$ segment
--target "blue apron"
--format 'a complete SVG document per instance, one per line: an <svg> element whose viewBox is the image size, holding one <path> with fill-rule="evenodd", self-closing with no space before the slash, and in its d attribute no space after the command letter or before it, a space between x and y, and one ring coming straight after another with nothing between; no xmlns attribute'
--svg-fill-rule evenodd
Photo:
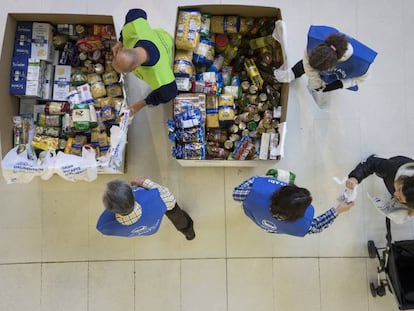
<svg viewBox="0 0 414 311"><path fill-rule="evenodd" d="M328 84L334 81L339 80L353 78L362 76L367 72L369 67L373 62L377 55L377 53L357 40L345 34L347 40L349 41L353 48L353 54L349 59L343 62L338 62L333 71L320 72L320 76L323 81ZM332 34L343 34L334 28L327 26L311 26L308 33L308 41L307 48L308 56L315 47L324 42L327 37ZM357 91L359 86L355 86L348 88L348 90Z"/></svg>
<svg viewBox="0 0 414 311"><path fill-rule="evenodd" d="M139 220L135 223L131 225L122 225L116 220L115 213L106 210L101 214L96 227L102 234L109 235L127 237L131 237L145 235L151 235L157 232L161 223L163 215L165 214L167 208L160 196L158 189L152 189L148 190L138 187L133 189L135 199L141 206L142 210L142 214Z"/></svg>
<svg viewBox="0 0 414 311"><path fill-rule="evenodd" d="M287 184L274 178L262 177L257 177L254 182L252 188L243 203L244 213L250 218L260 227L267 232L271 233L286 234L303 237L307 234L312 222L314 214L314 209L312 205L307 208L303 217L293 221L281 221L274 218L270 211L270 207L271 197L274 192L283 186L287 185Z"/></svg>

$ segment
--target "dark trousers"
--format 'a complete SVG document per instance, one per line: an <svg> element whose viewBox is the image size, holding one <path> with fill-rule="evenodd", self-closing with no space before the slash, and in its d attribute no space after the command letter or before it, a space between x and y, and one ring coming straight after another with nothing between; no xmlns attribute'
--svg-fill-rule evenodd
<svg viewBox="0 0 414 311"><path fill-rule="evenodd" d="M165 214L173 224L177 230L183 233L193 229L193 221L189 215L183 210L181 209L177 203L176 203L173 209L166 212Z"/></svg>

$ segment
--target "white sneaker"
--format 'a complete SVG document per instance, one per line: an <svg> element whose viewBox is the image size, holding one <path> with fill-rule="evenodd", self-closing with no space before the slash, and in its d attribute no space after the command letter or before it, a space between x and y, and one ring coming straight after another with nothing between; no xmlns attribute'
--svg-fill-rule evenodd
<svg viewBox="0 0 414 311"><path fill-rule="evenodd" d="M275 69L274 72L275 79L279 82L284 83L289 83L295 79L295 77L293 72L290 68L286 70Z"/></svg>

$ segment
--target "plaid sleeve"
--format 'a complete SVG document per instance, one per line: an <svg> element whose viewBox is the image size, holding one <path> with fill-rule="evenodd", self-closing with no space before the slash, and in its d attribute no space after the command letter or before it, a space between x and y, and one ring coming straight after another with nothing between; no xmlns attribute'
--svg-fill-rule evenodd
<svg viewBox="0 0 414 311"><path fill-rule="evenodd" d="M338 215L335 208L331 208L323 214L313 219L311 225L309 229L308 234L318 233L322 231L327 228L334 222Z"/></svg>
<svg viewBox="0 0 414 311"><path fill-rule="evenodd" d="M159 190L160 196L162 200L166 205L167 206L167 210L170 210L174 208L176 203L176 200L172 193L170 192L168 188L160 185L148 179L146 179L143 184L143 187L147 189L153 189L155 188Z"/></svg>
<svg viewBox="0 0 414 311"><path fill-rule="evenodd" d="M243 202L247 196L249 194L252 187L252 185L256 177L251 177L250 179L246 180L242 183L233 189L233 198L236 202L237 201Z"/></svg>

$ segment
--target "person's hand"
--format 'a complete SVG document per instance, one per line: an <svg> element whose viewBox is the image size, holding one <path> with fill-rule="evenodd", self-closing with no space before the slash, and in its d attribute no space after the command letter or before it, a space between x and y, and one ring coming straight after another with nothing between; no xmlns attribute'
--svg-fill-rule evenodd
<svg viewBox="0 0 414 311"><path fill-rule="evenodd" d="M123 46L122 42L118 41L112 48L113 57L116 58L118 52Z"/></svg>
<svg viewBox="0 0 414 311"><path fill-rule="evenodd" d="M336 211L338 215L344 212L347 212L350 208L354 206L354 203L352 202L343 202L341 203L336 207Z"/></svg>
<svg viewBox="0 0 414 311"><path fill-rule="evenodd" d="M346 183L346 187L352 190L353 190L356 185L358 184L358 180L356 178L352 177L351 177L347 179Z"/></svg>
<svg viewBox="0 0 414 311"><path fill-rule="evenodd" d="M144 182L147 178L143 176L138 176L140 177L136 177L132 180L130 182L132 186L140 186L142 187Z"/></svg>
<svg viewBox="0 0 414 311"><path fill-rule="evenodd" d="M140 100L135 102L128 107L130 111L130 116L132 116L139 111L144 107L146 106L146 104L145 100Z"/></svg>

